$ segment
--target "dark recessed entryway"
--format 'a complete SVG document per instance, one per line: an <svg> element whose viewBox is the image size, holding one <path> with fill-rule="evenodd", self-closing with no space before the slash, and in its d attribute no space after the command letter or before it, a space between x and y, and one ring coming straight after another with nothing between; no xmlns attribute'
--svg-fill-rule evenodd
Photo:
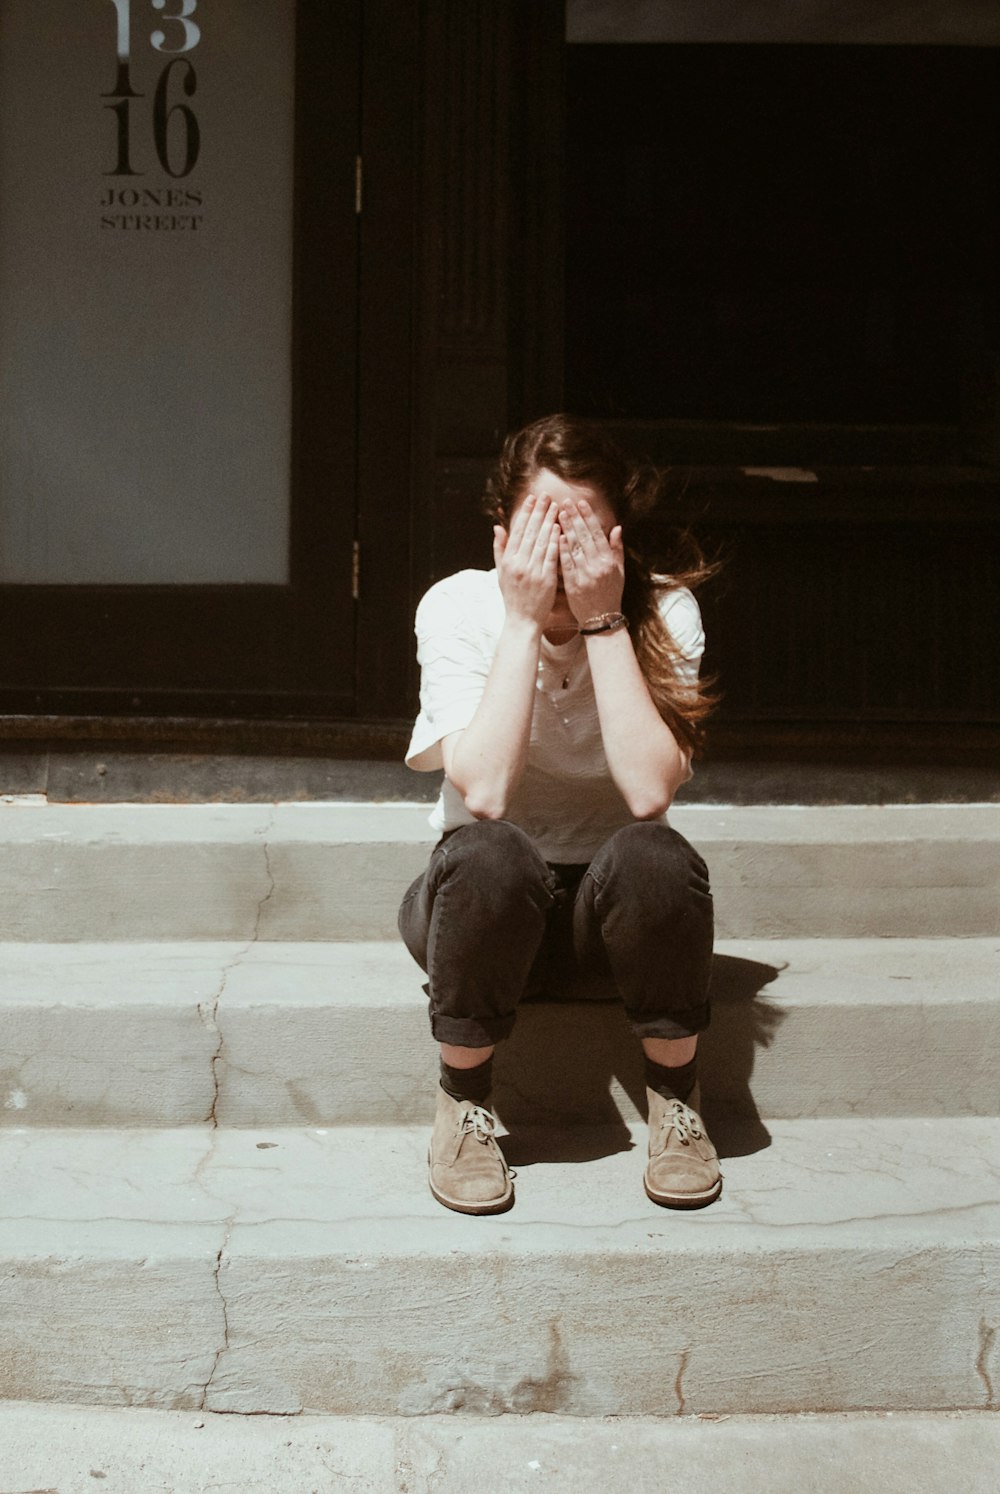
<svg viewBox="0 0 1000 1494"><path fill-rule="evenodd" d="M575 45L567 48L567 401L574 409L602 417L750 422L957 423L983 350L1000 343L1000 195L1000 51L992 47L655 45Z"/></svg>

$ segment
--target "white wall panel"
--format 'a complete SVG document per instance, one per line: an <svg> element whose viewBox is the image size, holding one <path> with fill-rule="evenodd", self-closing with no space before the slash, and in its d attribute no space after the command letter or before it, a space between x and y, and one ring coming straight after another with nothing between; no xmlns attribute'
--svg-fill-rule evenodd
<svg viewBox="0 0 1000 1494"><path fill-rule="evenodd" d="M287 580L290 471L294 6L265 0L0 0L0 581L10 583L281 583ZM124 44L127 20L132 98L115 98L117 45ZM200 138L197 162L186 174L190 122L178 105L190 110ZM157 85L162 93L159 151L156 138ZM129 165L136 175L108 174Z"/></svg>

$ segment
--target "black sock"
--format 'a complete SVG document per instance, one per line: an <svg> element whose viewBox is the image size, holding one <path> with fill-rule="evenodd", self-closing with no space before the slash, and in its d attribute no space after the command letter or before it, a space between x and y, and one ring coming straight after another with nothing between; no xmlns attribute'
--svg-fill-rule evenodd
<svg viewBox="0 0 1000 1494"><path fill-rule="evenodd" d="M674 1067L660 1065L644 1054L645 1062L646 1085L652 1090L667 1099L677 1099L685 1103L693 1090L697 1077L697 1055L686 1064Z"/></svg>
<svg viewBox="0 0 1000 1494"><path fill-rule="evenodd" d="M442 1058L440 1064L440 1084L447 1094L457 1101L468 1100L478 1105L484 1105L489 1098L492 1090L492 1075L493 1055L491 1054L485 1061L471 1068L458 1068L447 1065Z"/></svg>

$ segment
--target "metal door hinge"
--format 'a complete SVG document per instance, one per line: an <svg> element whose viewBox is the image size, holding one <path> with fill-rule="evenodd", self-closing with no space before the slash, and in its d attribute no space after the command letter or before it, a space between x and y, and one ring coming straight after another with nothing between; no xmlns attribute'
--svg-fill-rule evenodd
<svg viewBox="0 0 1000 1494"><path fill-rule="evenodd" d="M359 540L354 540L352 548L352 569L351 592L353 601L358 601L360 597L360 544Z"/></svg>
<svg viewBox="0 0 1000 1494"><path fill-rule="evenodd" d="M363 161L361 155L357 155L355 159L355 211L358 216L363 212Z"/></svg>

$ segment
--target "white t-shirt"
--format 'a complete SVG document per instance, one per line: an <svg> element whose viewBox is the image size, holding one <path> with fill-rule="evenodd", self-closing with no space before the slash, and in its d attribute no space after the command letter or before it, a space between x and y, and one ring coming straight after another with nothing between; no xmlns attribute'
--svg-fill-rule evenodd
<svg viewBox="0 0 1000 1494"><path fill-rule="evenodd" d="M528 755L524 773L509 805L506 818L526 830L547 862L587 863L610 835L634 819L611 777L603 747L596 702L584 640L579 636L560 646L542 640ZM496 572L469 569L442 580L430 588L418 606L415 625L421 669L420 708L406 756L407 765L421 772L442 768L441 739L470 725L482 697L506 614ZM681 655L679 666L692 681L697 679L705 642L699 608L690 590L665 585L660 602L660 612ZM429 822L438 834L475 820L447 777Z"/></svg>

